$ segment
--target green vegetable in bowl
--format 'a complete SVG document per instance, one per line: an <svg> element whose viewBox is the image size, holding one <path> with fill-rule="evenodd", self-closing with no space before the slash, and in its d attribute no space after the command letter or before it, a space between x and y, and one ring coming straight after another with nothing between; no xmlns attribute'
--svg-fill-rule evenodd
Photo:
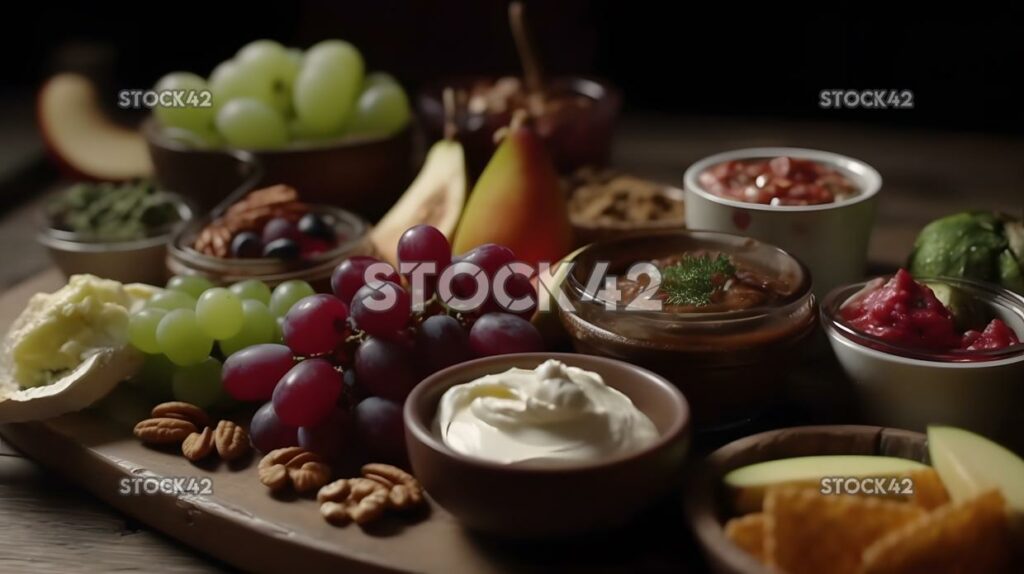
<svg viewBox="0 0 1024 574"><path fill-rule="evenodd" d="M162 232L170 225L180 220L178 202L170 195L155 189L152 183L144 181L123 184L103 183L82 183L74 185L47 207L52 227L79 234L91 240L116 241L139 239Z"/></svg>
<svg viewBox="0 0 1024 574"><path fill-rule="evenodd" d="M963 212L941 218L930 223L923 228L916 241L908 263L909 271L916 276L944 276L965 278L999 284L1008 289L1024 294L1024 224L1018 219L996 212Z"/></svg>

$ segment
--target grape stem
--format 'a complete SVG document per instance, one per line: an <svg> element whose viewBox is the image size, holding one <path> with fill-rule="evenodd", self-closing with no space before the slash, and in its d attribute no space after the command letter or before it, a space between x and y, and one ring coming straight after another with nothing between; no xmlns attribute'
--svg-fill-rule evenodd
<svg viewBox="0 0 1024 574"><path fill-rule="evenodd" d="M456 111L456 107L454 90L450 87L445 87L442 94L444 122L444 139L450 141L454 140L457 134L457 127L455 119Z"/></svg>

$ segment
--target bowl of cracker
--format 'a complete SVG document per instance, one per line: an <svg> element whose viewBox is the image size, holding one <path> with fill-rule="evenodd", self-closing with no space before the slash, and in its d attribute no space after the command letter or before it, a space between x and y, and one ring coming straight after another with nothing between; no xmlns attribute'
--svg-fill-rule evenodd
<svg viewBox="0 0 1024 574"><path fill-rule="evenodd" d="M1024 461L1017 454L981 436L954 427L930 427L926 434L884 427L837 425L798 427L772 431L739 439L712 453L690 477L685 498L686 513L712 571L733 574L823 574L1006 573L1023 571L1021 522L1024 515Z"/></svg>

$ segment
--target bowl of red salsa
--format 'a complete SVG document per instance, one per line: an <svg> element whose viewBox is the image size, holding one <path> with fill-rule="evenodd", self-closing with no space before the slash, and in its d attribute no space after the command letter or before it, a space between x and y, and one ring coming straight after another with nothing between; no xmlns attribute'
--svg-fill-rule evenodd
<svg viewBox="0 0 1024 574"><path fill-rule="evenodd" d="M810 268L815 280L815 293L821 296L836 286L856 281L863 276L870 233L874 218L875 199L881 186L881 178L877 171L862 161L835 153L810 149L777 147L741 149L712 155L693 164L684 175L687 227L741 234L776 245L797 256Z"/></svg>
<svg viewBox="0 0 1024 574"><path fill-rule="evenodd" d="M856 389L865 415L871 422L919 430L930 424L955 424L998 438L1018 434L1024 419L1024 352L1024 297L997 286L964 279L944 278L915 278L902 269L892 275L837 288L826 297L821 306L822 323L838 359Z"/></svg>

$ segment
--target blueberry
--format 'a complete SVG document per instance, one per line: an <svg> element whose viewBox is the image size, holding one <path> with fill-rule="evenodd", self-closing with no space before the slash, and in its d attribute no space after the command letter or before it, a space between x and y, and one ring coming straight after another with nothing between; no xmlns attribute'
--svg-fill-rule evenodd
<svg viewBox="0 0 1024 574"><path fill-rule="evenodd" d="M313 213L308 213L299 220L298 227L300 232L308 236L332 242L335 240L335 232L332 226L326 222L323 218Z"/></svg>
<svg viewBox="0 0 1024 574"><path fill-rule="evenodd" d="M259 236L253 232L248 231L237 234L233 239L231 245L231 252L234 258L253 258L260 257L263 251L263 246Z"/></svg>
<svg viewBox="0 0 1024 574"><path fill-rule="evenodd" d="M294 240L286 238L281 238L270 242L264 247L263 254L264 257L270 257L285 260L290 260L297 259L300 253L299 244Z"/></svg>

